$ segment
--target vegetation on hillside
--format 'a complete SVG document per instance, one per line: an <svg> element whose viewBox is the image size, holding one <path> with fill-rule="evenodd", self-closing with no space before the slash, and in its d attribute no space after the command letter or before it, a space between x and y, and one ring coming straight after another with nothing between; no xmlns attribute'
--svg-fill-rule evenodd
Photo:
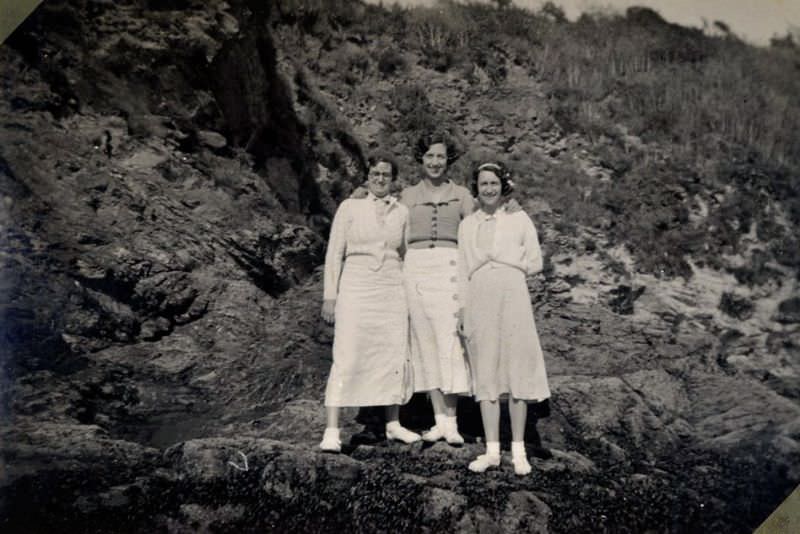
<svg viewBox="0 0 800 534"><path fill-rule="evenodd" d="M502 91L510 66L522 67L545 89L550 114L530 127L564 136L576 135L589 142L587 150L609 173L612 180L600 181L568 164L550 165L549 179L532 179L522 183L523 194L527 190L545 198L562 220L562 227L600 226L615 243L624 243L636 258L640 270L666 276L691 276L689 261L721 267L720 257L741 252L741 237L755 231L759 240L770 244L760 257L760 269L771 260L800 272L800 244L794 234L800 222L800 137L795 132L800 119L800 50L790 38L775 40L770 48L755 48L737 38L724 24L716 24L717 36L668 23L648 8L629 8L623 15L596 11L570 23L559 8L548 1L537 13L503 3L459 3L443 0L433 7L408 9L361 4L351 0L281 0L276 24L290 24L324 40L323 62L330 62L323 75L338 77L343 85L355 86L368 79L390 79L397 83L391 104L398 113L390 127L407 134L444 119L426 97L424 88L405 81L410 56L424 67L474 80L477 71L498 91ZM514 165L524 171L541 168L541 163L516 155ZM380 42L384 51L377 55L364 52L368 44Z"/></svg>

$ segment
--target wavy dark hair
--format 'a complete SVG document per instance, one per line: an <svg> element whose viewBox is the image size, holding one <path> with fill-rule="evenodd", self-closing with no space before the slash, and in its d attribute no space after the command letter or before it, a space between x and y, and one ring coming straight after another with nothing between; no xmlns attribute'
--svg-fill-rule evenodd
<svg viewBox="0 0 800 534"><path fill-rule="evenodd" d="M392 171L392 179L394 182L397 178L399 173L399 167L397 162L392 155L387 152L381 151L376 151L369 154L366 159L367 165L367 174L369 169L380 163L386 163L390 164Z"/></svg>
<svg viewBox="0 0 800 534"><path fill-rule="evenodd" d="M513 192L513 185L511 182L511 172L505 165L500 162L486 162L476 166L473 171L470 185L470 189L474 197L478 197L478 177L481 171L489 171L493 173L500 179L501 185L501 196L507 196Z"/></svg>
<svg viewBox="0 0 800 534"><path fill-rule="evenodd" d="M422 163L422 158L432 145L437 144L444 144L447 151L447 161L449 165L456 161L461 156L458 147L450 134L443 130L438 129L424 131L418 138L414 150L414 156L417 162Z"/></svg>

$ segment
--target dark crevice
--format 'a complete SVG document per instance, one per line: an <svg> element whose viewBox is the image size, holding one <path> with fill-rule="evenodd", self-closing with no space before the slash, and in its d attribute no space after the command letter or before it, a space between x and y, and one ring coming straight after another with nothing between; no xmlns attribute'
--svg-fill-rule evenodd
<svg viewBox="0 0 800 534"><path fill-rule="evenodd" d="M266 171L270 159L286 159L294 172L296 185L276 188L267 172L267 177L285 207L291 211L309 214L322 213L321 194L314 178L314 155L309 145L307 127L295 116L290 89L278 73L275 47L268 33L258 31L266 26L259 16L256 22L252 22L238 39L227 42L216 56L211 66L212 89L224 119L226 136L234 145L245 148L253 157L256 170ZM280 176L276 180L289 180L293 177Z"/></svg>

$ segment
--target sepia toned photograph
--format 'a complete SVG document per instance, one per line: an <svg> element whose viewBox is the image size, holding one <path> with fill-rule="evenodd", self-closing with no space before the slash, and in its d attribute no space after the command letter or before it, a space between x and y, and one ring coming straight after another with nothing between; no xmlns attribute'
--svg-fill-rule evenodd
<svg viewBox="0 0 800 534"><path fill-rule="evenodd" d="M0 532L12 534L131 533L529 533L548 534L797 533L800 525L800 3L775 0L0 0Z"/></svg>

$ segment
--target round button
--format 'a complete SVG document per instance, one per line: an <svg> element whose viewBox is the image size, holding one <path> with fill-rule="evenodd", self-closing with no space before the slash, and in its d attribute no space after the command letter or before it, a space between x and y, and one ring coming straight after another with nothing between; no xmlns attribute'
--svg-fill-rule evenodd
<svg viewBox="0 0 800 534"><path fill-rule="evenodd" d="M431 248L435 248L436 245L432 243L427 247Z"/></svg>
<svg viewBox="0 0 800 534"><path fill-rule="evenodd" d="M458 295L456 294L454 294L452 298L457 301L458 299Z"/></svg>
<svg viewBox="0 0 800 534"><path fill-rule="evenodd" d="M454 276L450 278L450 281L453 282L457 282L457 277Z"/></svg>
<svg viewBox="0 0 800 534"><path fill-rule="evenodd" d="M452 260L448 263L452 266L455 266L456 265L456 261L454 260Z"/></svg>

